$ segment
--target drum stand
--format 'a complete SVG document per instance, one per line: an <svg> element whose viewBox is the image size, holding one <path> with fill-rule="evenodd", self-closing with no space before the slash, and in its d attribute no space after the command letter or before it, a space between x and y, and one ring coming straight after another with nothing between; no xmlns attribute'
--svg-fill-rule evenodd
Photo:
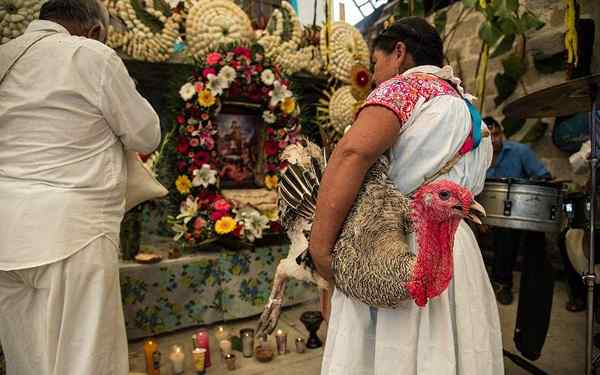
<svg viewBox="0 0 600 375"><path fill-rule="evenodd" d="M590 158L591 176L590 218L589 224L590 240L589 244L590 248L589 255L588 273L583 276L583 280L587 287L587 311L586 334L586 375L592 375L598 365L598 358L593 359L593 343L594 305L594 287L596 283L595 266L595 227L596 207L597 201L596 197L597 183L597 168L599 160L598 149L598 135L595 121L596 103L598 92L598 86L591 83L589 92L591 101L591 109L589 122L590 126L591 152Z"/></svg>

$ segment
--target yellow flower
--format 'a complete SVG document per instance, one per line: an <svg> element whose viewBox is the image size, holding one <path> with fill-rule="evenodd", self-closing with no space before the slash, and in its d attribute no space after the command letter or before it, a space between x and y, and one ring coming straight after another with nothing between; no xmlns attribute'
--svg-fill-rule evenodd
<svg viewBox="0 0 600 375"><path fill-rule="evenodd" d="M278 210L279 209L274 209L270 210L267 210L262 213L270 220L268 221L276 221L279 219Z"/></svg>
<svg viewBox="0 0 600 375"><path fill-rule="evenodd" d="M290 97L286 97L281 104L281 109L284 113L289 114L293 113L295 109L296 105L294 98Z"/></svg>
<svg viewBox="0 0 600 375"><path fill-rule="evenodd" d="M185 194L189 193L192 186L192 184L188 176L184 175L180 175L177 179L176 182L176 187L177 189L181 194Z"/></svg>
<svg viewBox="0 0 600 375"><path fill-rule="evenodd" d="M205 89L201 91L198 95L198 102L201 106L206 107L210 107L215 104L216 99L215 98L215 97L210 91Z"/></svg>
<svg viewBox="0 0 600 375"><path fill-rule="evenodd" d="M235 220L232 217L228 216L224 216L215 223L215 230L219 235L230 233L236 228L237 224Z"/></svg>
<svg viewBox="0 0 600 375"><path fill-rule="evenodd" d="M265 185L267 188L268 189L272 190L277 188L278 184L278 179L277 175L271 175L273 176L267 175L265 178Z"/></svg>

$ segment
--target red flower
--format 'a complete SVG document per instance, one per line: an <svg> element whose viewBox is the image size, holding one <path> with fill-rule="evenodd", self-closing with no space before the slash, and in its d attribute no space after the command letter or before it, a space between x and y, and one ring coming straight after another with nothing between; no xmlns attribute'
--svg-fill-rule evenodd
<svg viewBox="0 0 600 375"><path fill-rule="evenodd" d="M265 69L260 65L256 65L255 67L255 71L258 73L260 73Z"/></svg>
<svg viewBox="0 0 600 375"><path fill-rule="evenodd" d="M268 127L266 131L268 135L272 137L273 136L275 135L275 132L273 128L272 127Z"/></svg>
<svg viewBox="0 0 600 375"><path fill-rule="evenodd" d="M184 124L186 120L184 115L181 114L177 116L176 120L178 124L182 125Z"/></svg>
<svg viewBox="0 0 600 375"><path fill-rule="evenodd" d="M276 172L277 170L278 165L273 163L267 163L266 170L267 168L267 172L272 173Z"/></svg>
<svg viewBox="0 0 600 375"><path fill-rule="evenodd" d="M211 74L216 75L216 70L214 68L210 67L203 69L203 76L206 78L208 78L208 75Z"/></svg>
<svg viewBox="0 0 600 375"><path fill-rule="evenodd" d="M238 70L239 69L241 65L239 61L234 60L232 61L228 64L236 70Z"/></svg>
<svg viewBox="0 0 600 375"><path fill-rule="evenodd" d="M180 159L177 163L177 167L179 172L182 173L185 171L187 164L185 161L181 160Z"/></svg>
<svg viewBox="0 0 600 375"><path fill-rule="evenodd" d="M238 225L234 230L232 233L235 236L239 238L240 236L241 238L241 232L243 228L243 226L242 225Z"/></svg>
<svg viewBox="0 0 600 375"><path fill-rule="evenodd" d="M273 232L281 232L283 228L282 227L280 223L276 221L272 221L274 222L270 222L270 230Z"/></svg>
<svg viewBox="0 0 600 375"><path fill-rule="evenodd" d="M285 161L281 161L279 165L279 169L280 171L284 170L287 166L287 162Z"/></svg>
<svg viewBox="0 0 600 375"><path fill-rule="evenodd" d="M267 156L273 156L277 155L279 150L279 146L277 142L273 141L266 141L264 145L264 149Z"/></svg>
<svg viewBox="0 0 600 375"><path fill-rule="evenodd" d="M213 211L215 212L211 213L211 216L210 216L213 221L217 221L228 214L228 212L226 211Z"/></svg>
<svg viewBox="0 0 600 375"><path fill-rule="evenodd" d="M185 138L180 138L180 139L176 148L176 150L177 152L185 155L186 154L187 154L189 147L189 141Z"/></svg>
<svg viewBox="0 0 600 375"><path fill-rule="evenodd" d="M251 59L251 52L248 48L242 47L238 47L233 50L234 55L243 56L247 58L247 59Z"/></svg>
<svg viewBox="0 0 600 375"><path fill-rule="evenodd" d="M231 205L230 204L227 200L223 199L218 199L220 200L216 200L213 204L213 207L218 211L223 211L227 212L231 209Z"/></svg>
<svg viewBox="0 0 600 375"><path fill-rule="evenodd" d="M204 151L199 151L194 154L194 162L195 166L199 166L199 168L201 168L203 164L208 164L209 160L210 157L208 152Z"/></svg>
<svg viewBox="0 0 600 375"><path fill-rule="evenodd" d="M219 53L215 52L211 53L210 52L207 56L207 61L208 65L214 65L218 63L221 59L221 55Z"/></svg>

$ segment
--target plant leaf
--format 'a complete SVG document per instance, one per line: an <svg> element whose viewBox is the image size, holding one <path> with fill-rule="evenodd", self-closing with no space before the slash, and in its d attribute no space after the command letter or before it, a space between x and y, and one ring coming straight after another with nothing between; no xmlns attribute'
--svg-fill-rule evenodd
<svg viewBox="0 0 600 375"><path fill-rule="evenodd" d="M493 51L489 57L493 58L497 57L511 50L513 46L516 36L515 34L509 34L504 36L495 47Z"/></svg>
<svg viewBox="0 0 600 375"><path fill-rule="evenodd" d="M476 6L478 4L478 0L463 0L463 4L465 7L472 8Z"/></svg>
<svg viewBox="0 0 600 375"><path fill-rule="evenodd" d="M502 64L504 68L504 73L512 78L517 82L525 73L526 69L526 65L524 61L515 54L511 54L510 56L502 60Z"/></svg>
<svg viewBox="0 0 600 375"><path fill-rule="evenodd" d="M494 100L496 105L498 106L514 93L517 87L518 81L506 74L502 73L498 73L495 77L495 83L497 90L498 94Z"/></svg>
<svg viewBox="0 0 600 375"><path fill-rule="evenodd" d="M497 28L489 21L484 21L479 30L479 34L480 38L490 46L494 46L498 41L502 35L501 31Z"/></svg>

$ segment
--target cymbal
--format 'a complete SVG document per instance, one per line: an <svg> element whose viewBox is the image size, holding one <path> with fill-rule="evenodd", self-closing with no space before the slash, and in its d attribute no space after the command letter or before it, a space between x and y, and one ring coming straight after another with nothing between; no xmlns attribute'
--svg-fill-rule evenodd
<svg viewBox="0 0 600 375"><path fill-rule="evenodd" d="M591 112L591 104L590 93L595 89L596 103L600 103L598 100L600 84L600 74L596 74L568 81L527 95L508 104L503 110L504 114L509 117L518 118L539 118L565 116L571 115L576 113Z"/></svg>

